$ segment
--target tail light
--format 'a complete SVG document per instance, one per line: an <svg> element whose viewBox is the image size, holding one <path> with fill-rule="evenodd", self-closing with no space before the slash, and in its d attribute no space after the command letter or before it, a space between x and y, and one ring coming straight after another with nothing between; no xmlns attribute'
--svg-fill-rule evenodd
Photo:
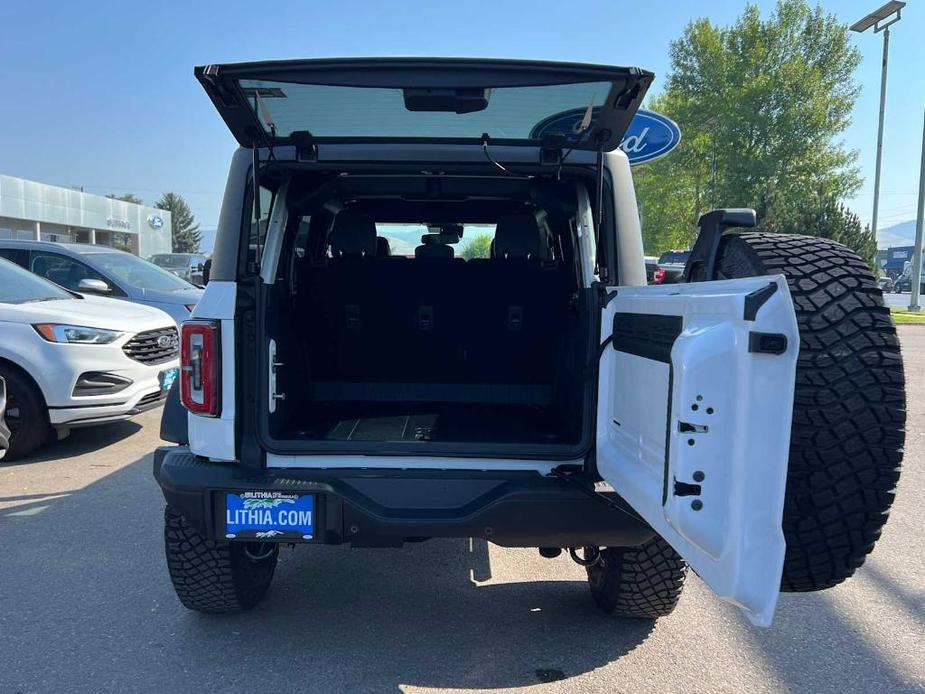
<svg viewBox="0 0 925 694"><path fill-rule="evenodd" d="M658 268L653 271L653 284L662 284L666 278L667 272L665 269Z"/></svg>
<svg viewBox="0 0 925 694"><path fill-rule="evenodd" d="M220 411L221 389L220 326L219 321L203 320L191 320L183 323L181 327L181 403L192 413L207 416L218 416Z"/></svg>

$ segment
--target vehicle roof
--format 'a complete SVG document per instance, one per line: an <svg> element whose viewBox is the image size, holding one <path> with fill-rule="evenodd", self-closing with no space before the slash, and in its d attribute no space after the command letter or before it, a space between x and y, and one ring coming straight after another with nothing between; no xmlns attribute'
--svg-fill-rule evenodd
<svg viewBox="0 0 925 694"><path fill-rule="evenodd" d="M113 253L127 253L111 247L94 244L62 242L24 240L0 240L0 247L11 248L21 248L54 251L69 251L74 254L86 255L90 254Z"/></svg>

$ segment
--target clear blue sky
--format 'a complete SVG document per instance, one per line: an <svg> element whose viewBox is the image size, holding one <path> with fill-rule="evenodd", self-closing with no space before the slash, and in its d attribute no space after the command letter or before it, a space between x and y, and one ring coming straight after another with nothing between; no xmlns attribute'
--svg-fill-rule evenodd
<svg viewBox="0 0 925 694"><path fill-rule="evenodd" d="M226 61L335 56L412 55L509 57L640 65L663 77L668 67L668 44L693 17L708 16L716 23L731 23L745 5L727 0L640 2L605 0L534 2L466 0L462 2L266 2L49 2L4 2L0 8L0 173L61 185L82 185L89 193L132 192L151 203L166 189L184 194L204 228L216 225L227 166L235 144L191 73L194 65ZM914 218L925 95L925 0L911 0L892 36L880 227ZM870 219L881 48L881 37L870 32L852 38L865 56L857 77L863 88L845 144L859 150L865 189L850 204L865 221ZM879 0L824 0L823 7L850 23L883 3ZM774 2L759 2L765 12Z"/></svg>

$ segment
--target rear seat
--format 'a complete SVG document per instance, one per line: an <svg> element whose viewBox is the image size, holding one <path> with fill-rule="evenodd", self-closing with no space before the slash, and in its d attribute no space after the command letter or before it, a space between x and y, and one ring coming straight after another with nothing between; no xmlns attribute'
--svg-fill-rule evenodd
<svg viewBox="0 0 925 694"><path fill-rule="evenodd" d="M345 210L336 215L328 240L332 256L328 265L317 270L313 287L314 303L321 318L322 331L313 338L323 345L310 344L309 349L321 359L313 365L319 377L335 381L347 378L354 380L366 380L374 377L379 365L368 359L369 345L374 344L382 328L375 303L374 267L378 243L375 225L369 217L359 212Z"/></svg>
<svg viewBox="0 0 925 694"><path fill-rule="evenodd" d="M492 259L465 261L452 257L452 249L417 253L415 259L377 255L383 241L377 239L374 221L360 212L345 210L337 215L329 238L333 257L327 267L318 269L311 290L317 315L321 316L321 331L309 336L316 400L414 400L490 402L519 401L545 405L552 393L542 385L552 382L568 298L563 271L549 262L549 253L532 214L512 215L499 220Z"/></svg>
<svg viewBox="0 0 925 694"><path fill-rule="evenodd" d="M494 382L517 383L546 383L552 379L568 304L567 276L560 265L552 262L548 247L532 214L521 213L505 216L498 221L490 259L474 259L468 263L468 286L474 289L469 314L471 340L468 361L474 378Z"/></svg>

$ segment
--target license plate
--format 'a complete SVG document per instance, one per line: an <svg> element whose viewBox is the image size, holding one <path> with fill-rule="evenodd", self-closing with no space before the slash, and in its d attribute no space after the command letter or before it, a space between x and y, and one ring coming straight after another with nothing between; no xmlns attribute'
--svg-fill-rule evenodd
<svg viewBox="0 0 925 694"><path fill-rule="evenodd" d="M160 386L162 391L168 391L175 381L179 372L179 368L172 368L160 372L158 376Z"/></svg>
<svg viewBox="0 0 925 694"><path fill-rule="evenodd" d="M225 518L226 528L225 537L229 539L248 539L281 541L294 539L309 540L313 538L314 520L314 495L287 494L274 492L242 492L225 494Z"/></svg>

